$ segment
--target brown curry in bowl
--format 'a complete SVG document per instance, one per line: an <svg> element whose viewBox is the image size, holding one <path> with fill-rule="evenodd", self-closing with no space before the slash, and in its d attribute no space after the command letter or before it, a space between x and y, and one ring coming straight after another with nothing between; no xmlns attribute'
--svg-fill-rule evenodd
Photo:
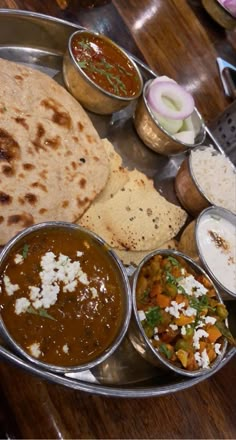
<svg viewBox="0 0 236 440"><path fill-rule="evenodd" d="M75 228L44 228L36 230L33 234L26 235L14 246L5 259L0 276L0 306L2 322L13 341L31 357L41 362L57 366L70 367L87 364L96 359L109 349L121 331L124 321L124 315L127 311L127 302L124 296L124 284L117 264L103 244L97 242L93 236L76 226Z"/></svg>

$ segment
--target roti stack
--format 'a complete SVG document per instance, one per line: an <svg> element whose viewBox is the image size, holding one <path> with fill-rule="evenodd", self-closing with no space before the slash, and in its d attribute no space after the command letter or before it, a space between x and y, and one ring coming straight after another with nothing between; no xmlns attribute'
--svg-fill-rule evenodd
<svg viewBox="0 0 236 440"><path fill-rule="evenodd" d="M106 140L104 144L110 161L110 173L106 187L94 201L90 207L80 219L78 223L100 235L107 243L111 247L115 250L125 264L138 264L145 255L158 248L176 248L176 242L174 238L186 221L187 215L183 209L170 203L163 197L158 192L154 187L153 181L149 179L142 173L137 170L130 171L121 166L121 159L115 151L110 143Z"/></svg>
<svg viewBox="0 0 236 440"><path fill-rule="evenodd" d="M8 61L0 59L0 76L1 80L0 99L0 244L4 244L20 230L34 223L51 220L75 221L83 214L93 200L105 186L109 171L107 156L101 141L90 120L81 106L66 90L45 74Z"/></svg>

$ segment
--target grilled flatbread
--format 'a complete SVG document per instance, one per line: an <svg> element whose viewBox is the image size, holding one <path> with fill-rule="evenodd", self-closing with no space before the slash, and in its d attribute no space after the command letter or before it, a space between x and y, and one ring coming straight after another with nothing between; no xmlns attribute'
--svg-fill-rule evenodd
<svg viewBox="0 0 236 440"><path fill-rule="evenodd" d="M0 59L0 77L1 81L0 98L0 244L4 244L20 230L34 223L51 220L75 221L81 216L105 185L108 177L109 169L107 155L100 139L89 118L81 106L66 90L45 74L29 68L7 61Z"/></svg>

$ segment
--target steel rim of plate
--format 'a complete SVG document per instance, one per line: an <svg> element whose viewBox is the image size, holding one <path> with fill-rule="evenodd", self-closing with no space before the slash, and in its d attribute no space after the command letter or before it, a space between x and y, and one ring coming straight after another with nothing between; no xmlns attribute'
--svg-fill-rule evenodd
<svg viewBox="0 0 236 440"><path fill-rule="evenodd" d="M35 367L34 365L26 362L0 345L0 355L6 360L11 362L29 372L54 383L60 384L73 389L87 392L93 394L117 397L132 397L130 398L159 396L169 394L189 388L197 384L210 377L230 361L236 353L236 348L232 348L227 352L225 357L214 372L211 371L203 376L192 379L187 379L175 384L170 384L162 386L145 386L137 388L114 386L110 386L99 384L94 384L76 379L70 379L64 376L48 372ZM11 10L2 8L4 9L0 9L0 15L12 17L24 17L47 21L71 28L71 32L72 32L78 29L87 29L79 25L64 20L38 13L28 11L12 9ZM156 77L156 73L134 55L127 51L126 51L134 60L137 64L154 77ZM209 131L207 126L205 130Z"/></svg>

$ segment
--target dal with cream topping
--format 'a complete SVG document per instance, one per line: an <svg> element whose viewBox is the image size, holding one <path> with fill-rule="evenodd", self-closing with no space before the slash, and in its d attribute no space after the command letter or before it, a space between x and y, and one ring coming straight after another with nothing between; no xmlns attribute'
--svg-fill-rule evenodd
<svg viewBox="0 0 236 440"><path fill-rule="evenodd" d="M117 336L121 329L124 311L124 306L121 277L115 264L103 245L99 245L95 240L82 230L52 229L37 230L35 234L27 236L7 258L0 280L0 307L3 323L14 341L30 355L45 363L61 366L76 366L85 364L95 359L109 347Z"/></svg>

